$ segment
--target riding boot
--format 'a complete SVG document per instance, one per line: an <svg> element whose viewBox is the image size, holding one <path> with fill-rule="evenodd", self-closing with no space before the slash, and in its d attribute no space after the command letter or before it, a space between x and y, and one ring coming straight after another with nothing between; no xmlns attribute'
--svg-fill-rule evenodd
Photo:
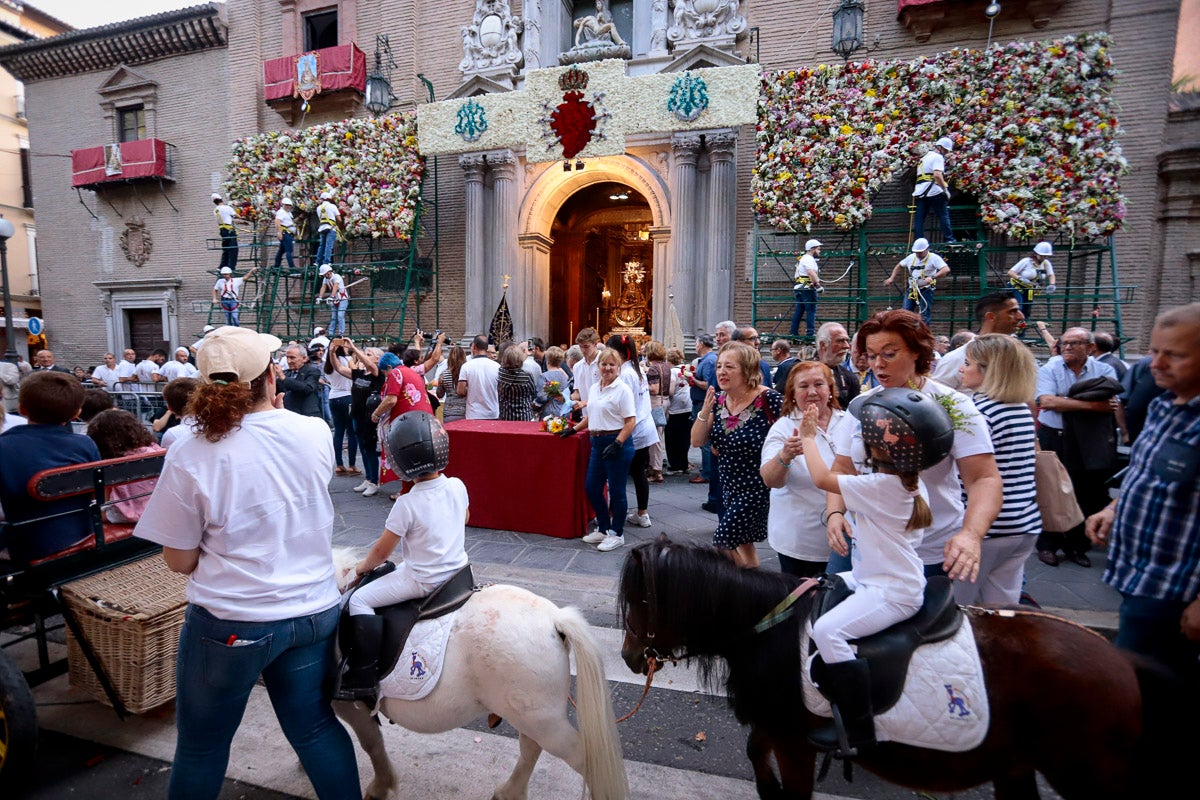
<svg viewBox="0 0 1200 800"><path fill-rule="evenodd" d="M349 617L351 638L353 645L348 651L339 674L333 699L350 701L374 697L378 692L379 674L379 663L384 623L383 617L374 614L364 615L353 615Z"/></svg>
<svg viewBox="0 0 1200 800"><path fill-rule="evenodd" d="M876 744L870 686L868 661L860 657L851 661L820 665L823 669L820 675L819 689L832 704L834 719L833 724L811 731L808 737L809 741L822 751L832 751L841 758L857 756L863 747Z"/></svg>

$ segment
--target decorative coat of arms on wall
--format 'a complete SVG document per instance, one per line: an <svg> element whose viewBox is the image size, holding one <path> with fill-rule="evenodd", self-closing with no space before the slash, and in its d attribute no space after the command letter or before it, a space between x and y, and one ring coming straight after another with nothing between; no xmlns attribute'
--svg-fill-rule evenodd
<svg viewBox="0 0 1200 800"><path fill-rule="evenodd" d="M574 66L559 75L558 86L563 91L562 102L551 109L549 101L545 101L543 108L546 113L541 120L544 129L543 138L556 140L561 146L563 159L571 159L585 148L594 137L603 139L602 124L610 115L602 106L603 93L594 94L591 101L584 99L584 90L588 87L589 77L583 69Z"/></svg>
<svg viewBox="0 0 1200 800"><path fill-rule="evenodd" d="M472 98L468 98L458 110L458 122L455 128L455 133L462 137L467 142L476 142L488 128L488 124L484 108Z"/></svg>
<svg viewBox="0 0 1200 800"><path fill-rule="evenodd" d="M119 239L119 244L127 259L137 267L142 267L149 259L153 244L151 235L143 220L136 217L127 222L126 226Z"/></svg>
<svg viewBox="0 0 1200 800"><path fill-rule="evenodd" d="M679 119L686 122L691 122L698 118L709 106L709 100L707 92L707 85L701 76L688 72L684 72L678 76L672 86L666 108Z"/></svg>

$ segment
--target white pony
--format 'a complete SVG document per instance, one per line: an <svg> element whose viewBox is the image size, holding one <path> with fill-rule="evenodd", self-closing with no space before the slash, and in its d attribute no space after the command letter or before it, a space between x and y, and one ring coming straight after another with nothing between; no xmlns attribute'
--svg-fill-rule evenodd
<svg viewBox="0 0 1200 800"><path fill-rule="evenodd" d="M626 800L628 785L601 656L585 620L575 608L560 608L544 598L516 586L491 585L475 593L454 615L439 683L425 698L414 701L384 697L379 710L391 721L417 733L439 733L458 728L490 712L512 724L519 733L519 759L510 777L494 791L493 800L525 800L532 771L543 749L561 758L581 775L594 800ZM333 702L336 713L353 729L375 772L365 797L392 800L398 798L396 775L386 752L380 728L363 703ZM352 549L336 548L333 555L340 589L347 587L359 558ZM578 730L568 721L567 709L572 651L577 667L576 695Z"/></svg>

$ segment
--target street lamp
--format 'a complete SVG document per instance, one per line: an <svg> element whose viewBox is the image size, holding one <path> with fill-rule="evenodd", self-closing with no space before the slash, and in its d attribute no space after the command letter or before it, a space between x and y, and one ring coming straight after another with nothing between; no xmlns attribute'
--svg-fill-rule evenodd
<svg viewBox="0 0 1200 800"><path fill-rule="evenodd" d="M863 46L863 19L865 11L865 3L861 0L841 0L840 5L833 11L832 50L846 61L858 50Z"/></svg>
<svg viewBox="0 0 1200 800"><path fill-rule="evenodd" d="M10 287L7 268L7 241L15 234L15 229L12 223L0 216L0 278L3 282L3 307L5 319L6 349L3 359L15 364L18 360L18 354L15 348L11 304Z"/></svg>
<svg viewBox="0 0 1200 800"><path fill-rule="evenodd" d="M995 19L1001 11L1001 4L998 2L990 2L984 10L984 14L989 20L989 30L987 44L987 48L990 49L994 24Z"/></svg>
<svg viewBox="0 0 1200 800"><path fill-rule="evenodd" d="M365 106L372 115L379 116L393 108L395 96L392 90L391 79L391 71L396 65L392 57L388 35L377 35L374 57L374 70L367 76L365 91Z"/></svg>

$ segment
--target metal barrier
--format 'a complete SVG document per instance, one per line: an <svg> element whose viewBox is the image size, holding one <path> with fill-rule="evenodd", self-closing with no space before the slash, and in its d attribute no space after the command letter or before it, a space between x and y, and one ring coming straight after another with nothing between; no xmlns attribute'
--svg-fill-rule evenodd
<svg viewBox="0 0 1200 800"><path fill-rule="evenodd" d="M166 412L166 405L161 393L164 383L135 383L133 384L122 384L122 386L137 386L137 390L107 390L113 398L117 408L128 411L149 426Z"/></svg>

